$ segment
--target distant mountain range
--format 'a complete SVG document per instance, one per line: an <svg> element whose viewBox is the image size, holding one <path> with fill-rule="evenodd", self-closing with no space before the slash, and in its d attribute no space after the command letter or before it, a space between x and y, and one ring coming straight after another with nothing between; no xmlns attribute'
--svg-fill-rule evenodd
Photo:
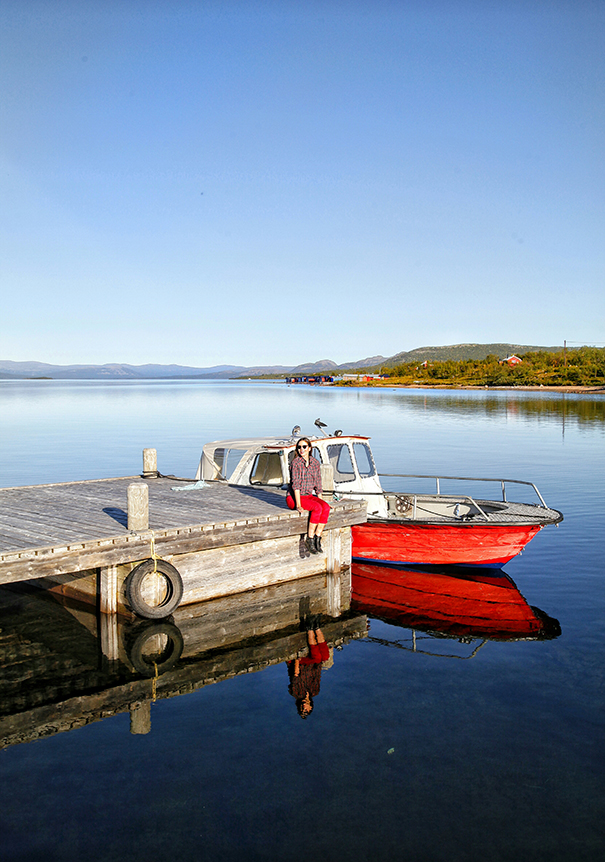
<svg viewBox="0 0 605 862"><path fill-rule="evenodd" d="M358 370L374 370L381 367L390 367L409 362L437 361L471 359L480 360L491 354L504 358L512 353L518 354L537 351L556 352L562 350L561 346L549 347L499 343L486 344L462 344L446 346L428 346L386 357L379 355L339 365L328 359L291 366L252 366L220 365L208 367L150 364L137 366L117 363L101 365L56 365L32 361L22 361L0 360L0 379L29 379L33 378L114 380L119 379L224 379L287 374L309 375L330 372L337 373Z"/></svg>

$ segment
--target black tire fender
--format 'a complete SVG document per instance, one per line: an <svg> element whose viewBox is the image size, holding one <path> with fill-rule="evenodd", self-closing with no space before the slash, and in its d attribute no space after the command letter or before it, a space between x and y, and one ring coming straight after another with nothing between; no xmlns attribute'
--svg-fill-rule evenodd
<svg viewBox="0 0 605 862"><path fill-rule="evenodd" d="M125 582L125 591L127 602L136 614L147 619L161 619L167 617L178 607L183 595L183 583L179 572L174 566L164 560L159 560L148 559L136 566L130 573ZM149 605L143 597L141 587L145 577L155 571L166 580L166 594L163 601L158 605Z"/></svg>
<svg viewBox="0 0 605 862"><path fill-rule="evenodd" d="M129 631L126 640L126 650L130 663L137 672L146 677L158 676L172 669L181 656L184 646L184 640L181 632L174 622L168 620L158 621L149 620L136 622ZM146 646L151 639L159 636L166 636L166 645L155 661L146 654Z"/></svg>

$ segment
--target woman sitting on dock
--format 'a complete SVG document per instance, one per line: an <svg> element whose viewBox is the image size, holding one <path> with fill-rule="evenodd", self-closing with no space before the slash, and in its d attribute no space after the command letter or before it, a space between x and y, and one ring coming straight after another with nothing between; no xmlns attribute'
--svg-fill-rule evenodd
<svg viewBox="0 0 605 862"><path fill-rule="evenodd" d="M308 438L303 437L296 443L296 454L290 466L291 485L286 499L289 508L302 512L306 510L310 512L306 541L306 546L310 553L314 554L323 552L321 537L330 512L330 505L321 498L322 489L320 463L311 453L312 445Z"/></svg>

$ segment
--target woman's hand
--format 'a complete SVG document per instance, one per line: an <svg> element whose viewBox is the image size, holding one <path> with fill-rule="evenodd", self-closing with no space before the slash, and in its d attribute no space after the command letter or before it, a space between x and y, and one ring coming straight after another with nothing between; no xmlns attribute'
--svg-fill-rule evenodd
<svg viewBox="0 0 605 862"><path fill-rule="evenodd" d="M297 506L296 510L300 513L302 514L305 513L306 509L305 511L302 506Z"/></svg>

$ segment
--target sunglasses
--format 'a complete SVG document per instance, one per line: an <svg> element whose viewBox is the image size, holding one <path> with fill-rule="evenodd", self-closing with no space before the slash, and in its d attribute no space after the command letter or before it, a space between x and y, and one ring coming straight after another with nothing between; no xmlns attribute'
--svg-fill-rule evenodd
<svg viewBox="0 0 605 862"><path fill-rule="evenodd" d="M297 447L298 452L299 451L303 449L309 449L310 447L305 443L301 444L300 443Z"/></svg>

